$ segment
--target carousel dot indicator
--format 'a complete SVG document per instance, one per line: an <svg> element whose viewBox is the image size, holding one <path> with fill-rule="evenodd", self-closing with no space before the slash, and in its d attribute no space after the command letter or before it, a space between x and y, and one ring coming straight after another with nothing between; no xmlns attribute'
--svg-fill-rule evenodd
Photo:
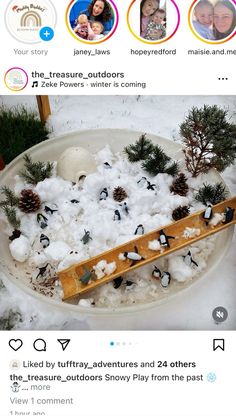
<svg viewBox="0 0 236 419"><path fill-rule="evenodd" d="M115 345L114 341L111 341L110 344L110 346L114 346Z"/></svg>

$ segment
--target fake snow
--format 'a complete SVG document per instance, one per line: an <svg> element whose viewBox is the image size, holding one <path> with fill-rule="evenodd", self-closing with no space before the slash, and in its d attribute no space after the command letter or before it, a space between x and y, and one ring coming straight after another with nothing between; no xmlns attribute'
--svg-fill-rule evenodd
<svg viewBox="0 0 236 419"><path fill-rule="evenodd" d="M160 250L161 246L160 247L160 242L157 240L152 240L154 241L149 241L148 248L151 250L157 251Z"/></svg>
<svg viewBox="0 0 236 419"><path fill-rule="evenodd" d="M106 260L100 260L97 265L93 266L94 271L96 276L97 276L97 279L101 279L102 278L106 275L111 275L116 269L116 263L114 262L112 262L108 264Z"/></svg>
<svg viewBox="0 0 236 419"><path fill-rule="evenodd" d="M173 178L166 174L159 174L153 177L149 176L142 168L140 163L131 164L122 153L113 154L108 144L107 145L94 156L98 165L96 172L87 176L83 182L75 185L56 176L38 183L32 190L38 193L42 202L41 214L47 218L47 226L42 230L37 220L37 214L24 214L19 212L22 234L20 238L13 241L10 246L15 259L23 262L27 260L27 269L32 271L34 289L41 292L43 288L43 283L47 284L47 273L61 270L136 238L135 232L138 225L143 224L145 233L162 227L172 222L172 211L179 205L191 205L194 213L199 204L194 202L193 197L194 190L190 188L189 194L185 197L171 194L170 188ZM83 307L117 307L156 300L160 294L169 290L161 288L160 281L152 277L153 264L150 264L125 275L119 287L115 288L112 282L97 288L89 293L78 303ZM179 253L158 260L155 264L162 271L169 271L173 279L170 286L175 282L189 282L207 266L207 260L210 254L214 249L214 237L202 241ZM97 279L101 279L106 275L110 275L117 270L115 262L109 263L105 260L101 260L97 265L93 267ZM113 200L113 190L120 185L127 192L126 205ZM197 269L184 263L183 257L190 249L194 259L199 265ZM200 235L200 229L186 228L182 234L185 238L190 238ZM61 299L61 288L50 283L50 296ZM148 246L150 250L165 252L157 239L149 242ZM45 249L39 239L42 233L48 238L49 244ZM17 176L15 189L20 191L25 186ZM100 200L100 193L106 187L108 192L106 199ZM114 213L119 210L121 220L114 220ZM45 210L45 206L57 211L51 213ZM85 233L89 233L90 240L83 240ZM147 189L148 181L152 183L154 189ZM118 259L127 260L122 252ZM24 246L17 244L24 241ZM129 252L135 252L132 247Z"/></svg>
<svg viewBox="0 0 236 419"><path fill-rule="evenodd" d="M192 228L186 227L183 233L183 237L188 239L189 238L193 238L199 236L201 232L200 229L194 228Z"/></svg>
<svg viewBox="0 0 236 419"><path fill-rule="evenodd" d="M225 216L224 218L224 214L219 213L215 213L212 218L209 222L209 225L212 227L214 227L224 220Z"/></svg>

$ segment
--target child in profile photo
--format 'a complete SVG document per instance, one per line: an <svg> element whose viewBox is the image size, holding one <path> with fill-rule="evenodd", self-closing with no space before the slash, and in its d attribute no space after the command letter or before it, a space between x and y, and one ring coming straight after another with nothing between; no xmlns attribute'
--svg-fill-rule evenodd
<svg viewBox="0 0 236 419"><path fill-rule="evenodd" d="M192 22L193 26L196 31L201 37L205 39L213 40L215 39L213 33L213 22L214 8L212 3L208 0L200 0L197 4L194 9L194 18Z"/></svg>
<svg viewBox="0 0 236 419"><path fill-rule="evenodd" d="M85 14L82 14L78 16L76 28L75 26L74 31L80 38L88 40L94 39L93 38L94 35L87 17Z"/></svg>
<svg viewBox="0 0 236 419"><path fill-rule="evenodd" d="M145 39L154 41L157 40L162 39L166 37L166 33L165 22L164 20L166 16L166 11L163 9L157 9L151 17L147 27L147 31L146 34Z"/></svg>
<svg viewBox="0 0 236 419"><path fill-rule="evenodd" d="M160 0L142 0L140 6L140 36L145 39L148 24L150 20L150 18L154 13L160 6Z"/></svg>
<svg viewBox="0 0 236 419"><path fill-rule="evenodd" d="M104 28L103 24L102 23L98 21L95 21L91 23L91 29L93 33L92 37L91 39L95 40L99 40L103 38L105 35L103 34Z"/></svg>

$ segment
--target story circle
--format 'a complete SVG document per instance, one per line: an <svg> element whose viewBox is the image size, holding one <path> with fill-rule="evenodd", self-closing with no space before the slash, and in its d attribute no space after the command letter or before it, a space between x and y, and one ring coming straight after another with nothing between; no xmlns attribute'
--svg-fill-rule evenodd
<svg viewBox="0 0 236 419"><path fill-rule="evenodd" d="M28 75L25 70L19 67L12 67L5 73L4 80L6 87L12 91L20 91L24 89L27 86L28 82Z"/></svg>
<svg viewBox="0 0 236 419"><path fill-rule="evenodd" d="M230 40L236 35L236 25L235 27L231 34L229 34L229 36L223 39L219 40L209 40L200 36L200 35L195 29L192 23L192 17L195 6L202 0L193 0L193 2L190 7L188 14L188 23L191 31L196 38L205 43L212 45L217 45L222 44L229 41ZM236 0L227 0L230 2L234 5L236 12Z"/></svg>
<svg viewBox="0 0 236 419"><path fill-rule="evenodd" d="M111 7L114 14L114 22L112 28L107 35L105 35L102 39L98 40L89 40L83 39L76 35L76 34L72 28L71 22L70 19L70 15L73 8L80 0L71 0L66 10L65 21L66 19L66 25L69 32L76 40L85 44L90 45L95 45L100 44L106 41L110 38L112 37L116 30L119 22L119 15L118 10L113 0L106 0L106 1ZM89 0L87 3L89 4Z"/></svg>
<svg viewBox="0 0 236 419"><path fill-rule="evenodd" d="M134 37L140 41L146 44L152 45L156 45L161 44L167 41L173 37L177 31L179 27L180 23L180 12L175 0L167 0L171 2L174 7L177 14L177 22L171 34L162 39L155 41L151 41L147 40L136 34L132 27L130 23L130 16L131 10L137 0L133 0L130 5L128 9L126 19L129 30Z"/></svg>
<svg viewBox="0 0 236 419"><path fill-rule="evenodd" d="M17 0L17 3L15 0L11 0L6 9L5 16L5 23L8 30L11 35L15 39L20 42L30 44L35 44L43 41L41 40L39 35L40 31L43 27L49 27L55 29L57 17L56 16L56 10L54 6L50 0Z"/></svg>

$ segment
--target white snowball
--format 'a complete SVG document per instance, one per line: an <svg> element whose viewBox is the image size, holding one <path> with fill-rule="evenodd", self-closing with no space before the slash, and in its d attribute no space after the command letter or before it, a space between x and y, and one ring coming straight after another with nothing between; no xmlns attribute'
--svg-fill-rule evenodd
<svg viewBox="0 0 236 419"><path fill-rule="evenodd" d="M154 241L149 241L148 246L149 249L152 250L156 251L160 250L161 247L159 241L157 240L152 240Z"/></svg>
<svg viewBox="0 0 236 419"><path fill-rule="evenodd" d="M112 262L108 264L107 265L105 269L105 273L108 275L111 275L116 269L116 263L114 262Z"/></svg>
<svg viewBox="0 0 236 419"><path fill-rule="evenodd" d="M65 242L59 241L55 241L57 242L52 242L45 250L46 255L54 262L58 262L61 261L70 253L71 249Z"/></svg>
<svg viewBox="0 0 236 419"><path fill-rule="evenodd" d="M200 235L201 231L202 230L194 228L186 227L183 233L183 237L186 238L193 238Z"/></svg>
<svg viewBox="0 0 236 419"><path fill-rule="evenodd" d="M224 220L224 214L219 213L215 213L212 219L210 220L209 225L212 227L214 227Z"/></svg>
<svg viewBox="0 0 236 419"><path fill-rule="evenodd" d="M94 299L90 298L91 299L80 299L78 305L84 307L92 307L90 306L94 303Z"/></svg>
<svg viewBox="0 0 236 419"><path fill-rule="evenodd" d="M10 251L12 256L16 261L21 262L25 262L28 258L30 254L31 247L30 242L27 237L26 237L22 235L20 237L12 241L9 245Z"/></svg>

